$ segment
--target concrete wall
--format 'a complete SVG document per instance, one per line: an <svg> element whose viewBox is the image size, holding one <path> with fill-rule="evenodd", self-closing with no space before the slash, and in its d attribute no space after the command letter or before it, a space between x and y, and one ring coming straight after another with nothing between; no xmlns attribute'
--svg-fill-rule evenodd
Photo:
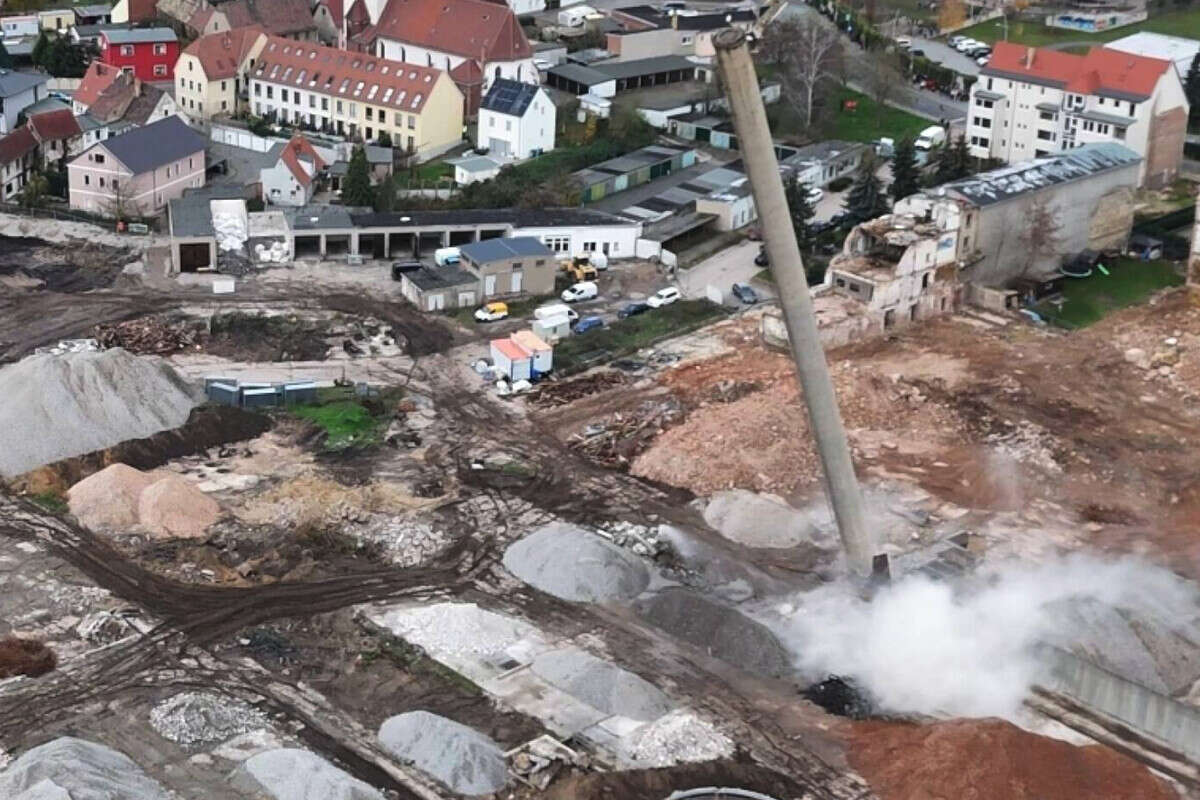
<svg viewBox="0 0 1200 800"><path fill-rule="evenodd" d="M542 227L516 228L509 234L513 237L529 236L537 238L561 256L567 255L576 256L597 252L604 252L611 258L630 258L636 255L637 242L641 229L640 223L621 226L590 226L571 229L562 227Z"/></svg>
<svg viewBox="0 0 1200 800"><path fill-rule="evenodd" d="M556 260L551 254L544 257L522 257L480 264L464 259L468 266L480 276L480 296L485 300L512 294L542 295L551 293L554 289L557 266ZM515 266L520 265L520 281L518 286L514 278Z"/></svg>
<svg viewBox="0 0 1200 800"><path fill-rule="evenodd" d="M977 210L977 235L972 236L968 225L962 235L972 237L971 249L981 250L983 257L964 270L964 280L997 287L1027 273L1031 276L1053 271L1061 264L1061 256L1087 249L1091 241L1092 221L1097 209L1106 209L1111 217L1114 200L1101 204L1103 199L1114 192L1120 192L1119 197L1126 197L1128 189L1138 184L1139 163L1083 179L1025 194ZM1032 263L1026 241L1022 240L1021 232L1026 229L1031 206L1041 197L1046 197L1048 206L1056 211L1060 225L1055 255L1038 258L1039 263ZM1109 237L1117 236L1109 221L1101 225Z"/></svg>

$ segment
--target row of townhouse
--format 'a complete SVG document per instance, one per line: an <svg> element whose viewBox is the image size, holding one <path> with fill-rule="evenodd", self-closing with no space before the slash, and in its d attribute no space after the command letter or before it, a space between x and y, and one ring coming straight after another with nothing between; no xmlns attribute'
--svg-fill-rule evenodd
<svg viewBox="0 0 1200 800"><path fill-rule="evenodd" d="M374 142L386 131L395 147L404 148L424 158L443 152L461 141L463 125L463 97L447 73L439 69L403 64L363 54L269 36L249 77L249 103L254 114Z"/></svg>
<svg viewBox="0 0 1200 800"><path fill-rule="evenodd" d="M1085 56L999 41L971 91L967 135L972 155L1016 163L1100 142L1117 142L1141 157L1139 185L1157 189L1176 180L1181 166L1189 112L1188 102L1179 76L1171 61L1095 46Z"/></svg>

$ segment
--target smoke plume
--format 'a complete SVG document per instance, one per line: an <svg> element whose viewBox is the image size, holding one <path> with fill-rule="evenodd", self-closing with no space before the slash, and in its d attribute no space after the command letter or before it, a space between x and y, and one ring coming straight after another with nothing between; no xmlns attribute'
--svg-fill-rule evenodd
<svg viewBox="0 0 1200 800"><path fill-rule="evenodd" d="M1031 647L1041 641L1088 650L1105 647L1106 634L1078 629L1078 615L1068 612L1082 604L1104 604L1139 617L1185 627L1197 617L1197 595L1192 586L1168 571L1134 559L1108 560L1085 556L1073 556L1038 565L1012 563L1000 565L953 586L917 574L901 577L866 602L849 583L836 583L789 599L788 603L776 607L772 627L793 651L798 669L814 679L831 673L851 678L870 693L880 709L902 713L942 713L958 716L998 716L1013 719L1040 669Z"/></svg>

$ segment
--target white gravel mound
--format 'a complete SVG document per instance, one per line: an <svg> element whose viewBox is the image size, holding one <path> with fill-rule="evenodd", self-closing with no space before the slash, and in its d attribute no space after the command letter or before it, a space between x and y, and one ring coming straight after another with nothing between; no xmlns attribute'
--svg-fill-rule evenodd
<svg viewBox="0 0 1200 800"><path fill-rule="evenodd" d="M688 711L679 710L641 728L633 734L629 755L637 763L644 766L665 767L683 763L707 761L730 756L734 750L733 742L711 724Z"/></svg>
<svg viewBox="0 0 1200 800"><path fill-rule="evenodd" d="M0 476L14 477L47 463L101 449L183 425L199 400L199 393L161 359L135 356L120 348L105 351L32 356L0 369L0 464Z"/></svg>
<svg viewBox="0 0 1200 800"><path fill-rule="evenodd" d="M275 800L385 800L380 792L309 751L290 748L282 748L258 754L247 759L231 776L231 783L238 789L254 796L259 793Z"/></svg>
<svg viewBox="0 0 1200 800"><path fill-rule="evenodd" d="M122 753L102 745L72 737L61 737L27 751L9 765L0 775L0 798L17 798L27 800L170 800L168 793L161 785L147 776L136 763Z"/></svg>
<svg viewBox="0 0 1200 800"><path fill-rule="evenodd" d="M647 567L638 557L595 535L569 524L557 522L542 527L508 547L503 558L503 564L513 575L535 588L562 599L579 602L612 602L632 599L645 590L651 579Z"/></svg>
<svg viewBox="0 0 1200 800"><path fill-rule="evenodd" d="M392 608L369 615L373 622L389 629L396 635L435 654L490 656L500 655L508 648L527 638L536 636L536 629L523 621L481 609L476 604L447 602L417 607Z"/></svg>
<svg viewBox="0 0 1200 800"><path fill-rule="evenodd" d="M81 524L93 530L112 530L129 528L138 522L138 504L141 493L158 480L159 476L141 471L122 463L115 463L73 485L68 491L68 505L71 512Z"/></svg>
<svg viewBox="0 0 1200 800"><path fill-rule="evenodd" d="M651 721L669 712L673 706L668 697L656 687L638 676L577 648L564 648L544 653L535 658L530 667L534 672L555 687L605 713L618 715L641 721Z"/></svg>
<svg viewBox="0 0 1200 800"><path fill-rule="evenodd" d="M185 692L167 699L156 706L150 713L150 725L162 736L171 741L185 745L225 741L233 737L250 731L267 727L267 720L260 712L240 700L202 692Z"/></svg>
<svg viewBox="0 0 1200 800"><path fill-rule="evenodd" d="M424 711L413 711L391 717L382 724L378 735L381 746L399 760L411 764L459 794L470 795L490 794L500 791L507 782L508 774L503 751L494 741L476 730L449 719Z"/></svg>
<svg viewBox="0 0 1200 800"><path fill-rule="evenodd" d="M713 494L703 513L704 520L727 539L755 548L789 548L812 540L817 530L807 515L776 498L741 489L733 489Z"/></svg>
<svg viewBox="0 0 1200 800"><path fill-rule="evenodd" d="M143 491L139 497L138 516L141 525L150 535L167 538L198 538L203 536L208 527L218 521L221 515L221 507L216 501L182 478L171 475L157 481Z"/></svg>

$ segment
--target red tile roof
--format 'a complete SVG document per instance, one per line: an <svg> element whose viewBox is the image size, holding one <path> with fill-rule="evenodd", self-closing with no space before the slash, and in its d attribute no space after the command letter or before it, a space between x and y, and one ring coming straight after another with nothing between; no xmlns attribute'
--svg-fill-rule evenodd
<svg viewBox="0 0 1200 800"><path fill-rule="evenodd" d="M137 96L137 89L134 79L130 76L120 74L93 102L88 105L88 114L100 122L109 123L123 118L130 105Z"/></svg>
<svg viewBox="0 0 1200 800"><path fill-rule="evenodd" d="M213 14L223 13L231 30L260 24L269 34L284 35L313 30L315 26L308 0L229 0L214 7L206 5L197 10L187 24L197 31L203 30Z"/></svg>
<svg viewBox="0 0 1200 800"><path fill-rule="evenodd" d="M238 68L265 30L261 26L253 25L224 32L205 35L191 43L183 52L198 59L208 81L231 78L237 74Z"/></svg>
<svg viewBox="0 0 1200 800"><path fill-rule="evenodd" d="M0 164L9 164L34 151L37 147L37 141L27 127L22 126L0 139Z"/></svg>
<svg viewBox="0 0 1200 800"><path fill-rule="evenodd" d="M420 113L426 105L431 92L442 74L441 70L392 61L354 52L271 36L260 54L252 75L254 79L277 85L291 86L330 96L392 108L412 113Z"/></svg>
<svg viewBox="0 0 1200 800"><path fill-rule="evenodd" d="M65 140L80 135L82 131L74 115L69 108L32 115L28 121L28 125L39 142Z"/></svg>
<svg viewBox="0 0 1200 800"><path fill-rule="evenodd" d="M314 165L314 173L324 168L326 164L307 139L297 133L285 146L280 156L280 160L284 162L300 184L305 187L311 184L313 177L304 168L301 161L306 160Z"/></svg>
<svg viewBox="0 0 1200 800"><path fill-rule="evenodd" d="M511 61L532 57L532 49L512 10L507 5L478 0L389 0L376 24L379 37L412 44L439 51L487 61Z"/></svg>
<svg viewBox="0 0 1200 800"><path fill-rule="evenodd" d="M335 27L340 30L343 20L343 0L319 0L318 5L322 6L326 8Z"/></svg>
<svg viewBox="0 0 1200 800"><path fill-rule="evenodd" d="M157 0L128 0L129 14L129 22L134 24L152 20L157 16Z"/></svg>
<svg viewBox="0 0 1200 800"><path fill-rule="evenodd" d="M73 96L73 100L80 103L86 107L90 105L122 74L120 68L106 64L98 60L94 60L89 67L81 81Z"/></svg>
<svg viewBox="0 0 1200 800"><path fill-rule="evenodd" d="M1111 93L1132 97L1147 98L1152 96L1159 77L1173 65L1169 61L1130 54L1097 46L1083 56L1042 48L1032 48L1008 42L997 42L988 63L981 72L985 75L1015 76L1039 83L1048 83L1078 94Z"/></svg>

